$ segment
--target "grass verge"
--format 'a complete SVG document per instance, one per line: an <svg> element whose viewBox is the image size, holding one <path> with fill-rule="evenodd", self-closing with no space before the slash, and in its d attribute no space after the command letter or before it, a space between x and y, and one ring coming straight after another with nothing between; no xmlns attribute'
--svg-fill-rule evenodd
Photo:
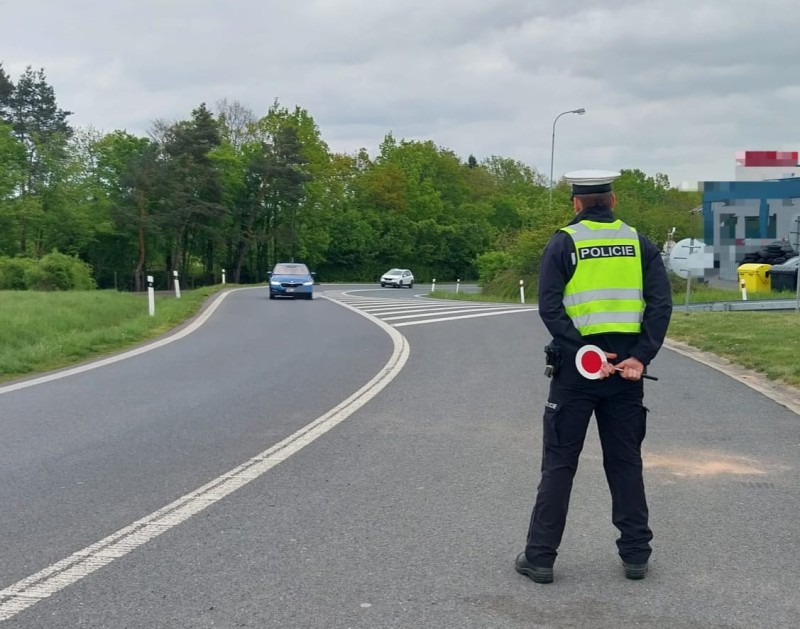
<svg viewBox="0 0 800 629"><path fill-rule="evenodd" d="M800 387L800 313L781 311L731 311L727 312L674 312L668 332L669 337L725 358L745 367L759 372L774 380L779 380L796 387Z"/></svg>
<svg viewBox="0 0 800 629"><path fill-rule="evenodd" d="M520 303L519 297L515 302L503 296L479 293L459 292L460 293L438 290L428 293L428 297L452 300L499 303Z"/></svg>
<svg viewBox="0 0 800 629"><path fill-rule="evenodd" d="M114 291L76 291L62 292L0 291L0 382L27 375L59 368L128 347L160 335L195 314L206 299L222 287L216 286L182 292L180 300L168 295L157 295L155 301L155 316L149 317L146 294L121 293Z"/></svg>

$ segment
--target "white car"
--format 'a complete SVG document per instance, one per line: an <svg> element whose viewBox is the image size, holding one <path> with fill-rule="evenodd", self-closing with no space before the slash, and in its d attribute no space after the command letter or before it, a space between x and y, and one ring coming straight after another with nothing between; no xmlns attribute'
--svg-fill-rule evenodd
<svg viewBox="0 0 800 629"><path fill-rule="evenodd" d="M411 270L395 268L388 271L381 277L380 282L381 287L401 287L406 286L409 288L413 288L414 282L414 277Z"/></svg>

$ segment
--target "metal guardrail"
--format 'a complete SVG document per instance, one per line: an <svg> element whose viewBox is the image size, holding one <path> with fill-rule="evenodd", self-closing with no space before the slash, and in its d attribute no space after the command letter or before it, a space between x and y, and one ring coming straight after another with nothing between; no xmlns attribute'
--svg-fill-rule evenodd
<svg viewBox="0 0 800 629"><path fill-rule="evenodd" d="M689 312L712 311L755 311L778 310L795 310L797 303L795 299L781 299L779 300L745 300L722 302L709 302L689 303L688 308ZM675 312L688 310L686 304L681 304L673 303L673 309Z"/></svg>

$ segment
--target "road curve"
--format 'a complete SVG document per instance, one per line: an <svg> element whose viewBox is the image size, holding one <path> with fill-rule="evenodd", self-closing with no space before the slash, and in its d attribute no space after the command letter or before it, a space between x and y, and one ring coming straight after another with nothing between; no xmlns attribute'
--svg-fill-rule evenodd
<svg viewBox="0 0 800 629"><path fill-rule="evenodd" d="M255 291L229 298L193 337L110 367L0 397L0 470L12 488L0 496L18 508L0 515L0 533L15 543L5 546L0 587L5 587L79 550L179 497L276 444L353 393L381 371L396 348L389 334L359 313L383 320L408 341L406 365L384 389L331 431L203 511L15 616L16 626L33 627L531 627L727 627L792 626L800 613L792 580L798 548L796 513L800 511L799 416L722 372L665 349L651 369L661 380L646 384L649 419L644 462L656 546L651 574L642 583L625 581L618 563L597 435L590 430L573 492L569 519L552 586L537 586L513 571L512 560L522 546L538 475L542 410L548 382L541 374L545 332L534 309L441 315L441 310L417 311L418 292L335 287L313 302L267 302ZM305 388L315 386L310 411L275 397L276 386ZM312 341L295 356L296 338L286 331L299 324ZM157 398L146 405L140 392L155 387ZM5 421L13 409L27 421ZM91 409L75 410L90 397Z"/></svg>

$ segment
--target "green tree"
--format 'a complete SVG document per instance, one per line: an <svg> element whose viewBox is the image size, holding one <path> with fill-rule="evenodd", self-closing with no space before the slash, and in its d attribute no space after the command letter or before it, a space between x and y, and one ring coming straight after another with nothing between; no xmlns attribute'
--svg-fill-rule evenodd
<svg viewBox="0 0 800 629"><path fill-rule="evenodd" d="M215 249L224 243L223 231L227 210L223 203L224 195L219 168L211 152L222 144L219 123L202 103L192 114L191 118L171 125L156 124L154 131L160 142L163 158L159 163L160 184L162 201L155 219L166 240L165 262L166 280L169 286L174 270L191 282L196 261L204 282L211 283L214 278Z"/></svg>
<svg viewBox="0 0 800 629"><path fill-rule="evenodd" d="M700 205L703 196L699 193L681 192L670 187L668 179L663 173L650 177L639 169L621 170L621 177L615 181L614 188L618 200L615 214L659 245L664 242L670 229L676 226L676 235L680 237L695 235L692 231L692 217L690 210Z"/></svg>
<svg viewBox="0 0 800 629"><path fill-rule="evenodd" d="M378 274L386 271L378 261L380 222L372 209L358 206L358 180L373 166L366 151L362 149L354 155L336 154L331 156L330 167L323 181L328 194L327 230L328 242L324 250L324 259L318 263L319 276L331 280L365 280L374 281Z"/></svg>
<svg viewBox="0 0 800 629"><path fill-rule="evenodd" d="M97 156L96 143L102 135L92 128L74 130L64 150L64 157L53 164L47 184L40 193L43 206L46 210L41 217L37 242L37 258L43 252L55 250L68 255L80 255L99 235L114 230L108 214L108 207L103 198L96 174Z"/></svg>
<svg viewBox="0 0 800 629"><path fill-rule="evenodd" d="M271 184L265 199L268 214L264 229L268 237L258 253L259 273L264 273L269 266L282 259L302 259L314 267L324 258L324 249L329 241L328 220L331 204L328 192L327 178L331 175L331 158L327 145L322 139L318 126L307 111L299 107L290 110L280 105L276 99L267 113L256 125L269 151L267 155L271 170Z"/></svg>
<svg viewBox="0 0 800 629"><path fill-rule="evenodd" d="M13 197L20 189L23 182L25 169L25 148L14 135L11 127L0 121L0 202Z"/></svg>
<svg viewBox="0 0 800 629"><path fill-rule="evenodd" d="M246 144L257 140L256 124L257 120L253 111L238 101L229 102L226 98L216 103L217 115L221 138L224 143L228 143L235 152L240 151Z"/></svg>
<svg viewBox="0 0 800 629"><path fill-rule="evenodd" d="M10 77L5 71L2 62L0 62L0 120L8 120L10 117L10 112L11 100L14 90L14 85Z"/></svg>
<svg viewBox="0 0 800 629"><path fill-rule="evenodd" d="M494 210L491 220L492 224L500 231L530 228L541 220L540 207L538 203L547 192L547 183L544 177L532 168L516 160L494 155L482 161L481 166L489 176L493 184L493 189L489 202Z"/></svg>
<svg viewBox="0 0 800 629"><path fill-rule="evenodd" d="M24 147L15 137L10 126L0 121L0 255L16 253L18 245L17 232L19 225L19 209L20 205L19 194L24 181L26 156Z"/></svg>
<svg viewBox="0 0 800 629"><path fill-rule="evenodd" d="M138 292L144 290L143 273L147 261L148 243L156 240L158 236L156 226L150 217L158 203L159 171L159 154L157 145L146 138L138 137L125 131L117 130L98 139L93 148L97 154L94 175L99 192L97 196L102 200L109 219L113 222L114 230L104 234L89 248L88 257L92 262L95 270L106 283L119 272L125 278L132 277L134 290Z"/></svg>
<svg viewBox="0 0 800 629"><path fill-rule="evenodd" d="M25 148L26 154L25 176L20 189L21 202L17 216L19 235L19 251L24 254L29 252L29 238L32 232L35 237L34 255L41 257L44 253L43 220L47 212L53 209L53 195L46 194L53 181L58 179L58 172L66 159L66 144L73 131L67 122L71 112L60 109L57 104L53 87L48 83L43 69L35 71L29 66L14 85L4 71L0 71L0 109L4 122L10 125L15 136Z"/></svg>

